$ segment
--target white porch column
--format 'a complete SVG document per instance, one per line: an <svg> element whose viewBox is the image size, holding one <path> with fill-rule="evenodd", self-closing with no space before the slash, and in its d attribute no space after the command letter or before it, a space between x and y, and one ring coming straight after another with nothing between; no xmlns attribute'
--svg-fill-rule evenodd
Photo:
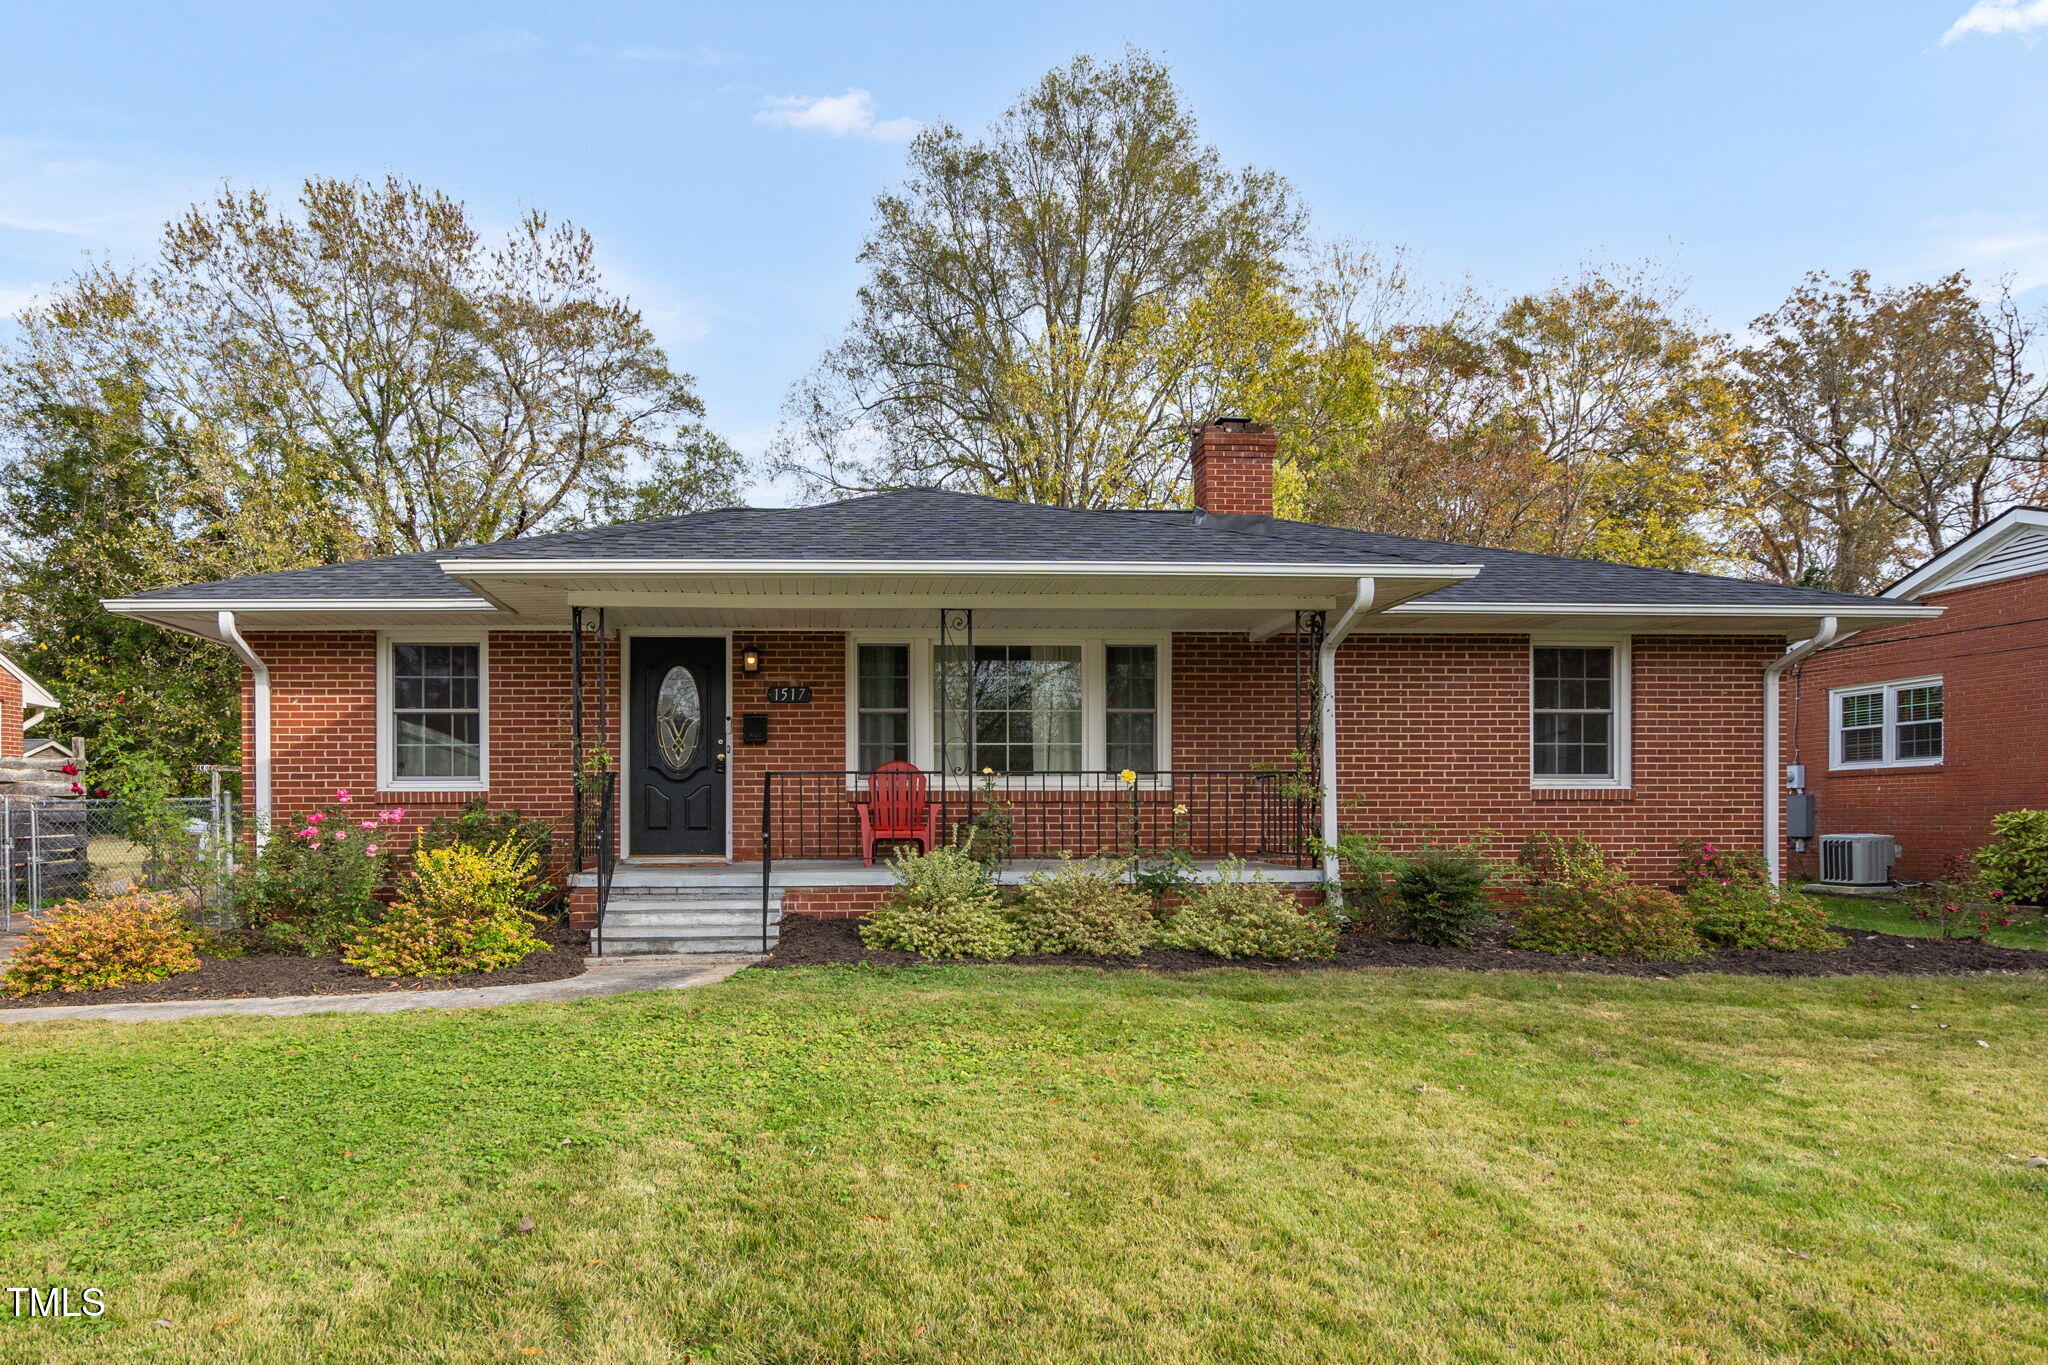
<svg viewBox="0 0 2048 1365"><path fill-rule="evenodd" d="M1329 903L1341 907L1338 861L1332 850L1339 836L1336 658L1338 649L1360 618L1371 611L1375 595L1375 580L1361 577L1356 583L1353 602L1327 630L1319 653L1319 714L1318 723L1321 812L1321 838L1326 849L1321 863Z"/></svg>

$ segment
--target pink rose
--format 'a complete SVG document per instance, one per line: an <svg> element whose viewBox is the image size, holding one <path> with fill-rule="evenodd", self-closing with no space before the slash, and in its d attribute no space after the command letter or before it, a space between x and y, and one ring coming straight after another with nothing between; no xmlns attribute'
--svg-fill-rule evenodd
<svg viewBox="0 0 2048 1365"><path fill-rule="evenodd" d="M346 830L337 828L331 836L334 841L345 841L348 836Z"/></svg>
<svg viewBox="0 0 2048 1365"><path fill-rule="evenodd" d="M325 813L316 811L306 816L307 820L310 825L315 825L327 818Z"/></svg>
<svg viewBox="0 0 2048 1365"><path fill-rule="evenodd" d="M84 790L81 784L75 782L71 784L71 791L74 796L78 795L82 795Z"/></svg>
<svg viewBox="0 0 2048 1365"><path fill-rule="evenodd" d="M351 795L348 789L345 788L336 790L336 800L341 803L348 803L351 799Z"/></svg>
<svg viewBox="0 0 2048 1365"><path fill-rule="evenodd" d="M66 775L74 775L79 771L74 763L67 763L62 766L60 771Z"/></svg>
<svg viewBox="0 0 2048 1365"><path fill-rule="evenodd" d="M309 826L297 832L296 836L303 839L315 837L318 832L316 828Z"/></svg>
<svg viewBox="0 0 2048 1365"><path fill-rule="evenodd" d="M360 822L358 827L367 831L372 831L378 828L378 822L375 820L364 820Z"/></svg>
<svg viewBox="0 0 2048 1365"><path fill-rule="evenodd" d="M379 853L379 845L371 844L365 850L366 856L374 857Z"/></svg>

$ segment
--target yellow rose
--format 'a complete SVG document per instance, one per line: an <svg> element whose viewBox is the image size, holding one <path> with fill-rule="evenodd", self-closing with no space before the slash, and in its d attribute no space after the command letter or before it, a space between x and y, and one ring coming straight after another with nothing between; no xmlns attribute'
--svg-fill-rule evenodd
<svg viewBox="0 0 2048 1365"><path fill-rule="evenodd" d="M1134 785L1138 776L1134 770L1127 768L1118 773L1120 780L1127 784Z"/></svg>

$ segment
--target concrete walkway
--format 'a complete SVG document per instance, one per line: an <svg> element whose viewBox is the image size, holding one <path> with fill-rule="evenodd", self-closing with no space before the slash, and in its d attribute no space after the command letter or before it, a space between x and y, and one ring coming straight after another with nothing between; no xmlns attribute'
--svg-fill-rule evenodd
<svg viewBox="0 0 2048 1365"><path fill-rule="evenodd" d="M75 1020L160 1021L219 1015L294 1016L328 1013L380 1014L419 1009L462 1009L541 1001L572 1001L644 990L679 989L717 983L758 959L663 957L592 961L583 975L556 981L503 986L335 995L44 1007L0 1011L0 1027L17 1023Z"/></svg>

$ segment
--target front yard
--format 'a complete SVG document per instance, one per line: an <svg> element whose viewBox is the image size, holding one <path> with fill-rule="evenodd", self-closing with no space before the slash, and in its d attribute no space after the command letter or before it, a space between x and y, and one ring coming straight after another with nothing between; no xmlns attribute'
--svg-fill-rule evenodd
<svg viewBox="0 0 2048 1365"><path fill-rule="evenodd" d="M2009 1159L2048 1151L2038 1083L2048 1054L2048 978L1662 979L1426 971L1150 973L948 966L749 971L718 987L576 1005L368 1017L0 1026L0 1273L9 1285L99 1285L111 1310L102 1321L0 1318L0 1359L11 1361L1537 1361L2008 1361L2048 1357L2048 1171Z"/></svg>

